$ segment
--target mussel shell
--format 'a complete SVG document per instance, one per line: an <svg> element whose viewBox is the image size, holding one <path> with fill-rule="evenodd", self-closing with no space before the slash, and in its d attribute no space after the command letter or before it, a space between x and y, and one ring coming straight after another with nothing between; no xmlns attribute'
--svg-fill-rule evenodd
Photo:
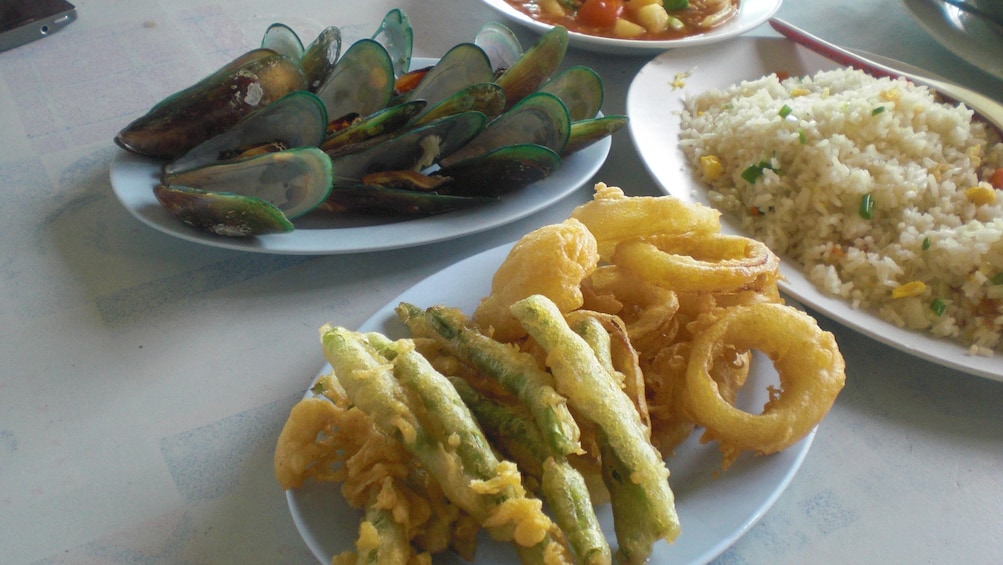
<svg viewBox="0 0 1003 565"><path fill-rule="evenodd" d="M340 29L334 26L328 26L306 47L300 61L307 78L307 89L313 92L317 90L334 68L340 57L342 42L342 37Z"/></svg>
<svg viewBox="0 0 1003 565"><path fill-rule="evenodd" d="M412 102L405 102L376 111L351 125L335 132L330 135L321 143L320 148L326 151L332 152L351 145L365 142L400 130L425 109L426 104L424 100L416 100Z"/></svg>
<svg viewBox="0 0 1003 565"><path fill-rule="evenodd" d="M160 185L154 188L155 197L167 211L185 223L203 231L223 236L242 237L288 232L293 231L294 226L278 208L264 200L231 193L219 192L209 192L192 187Z"/></svg>
<svg viewBox="0 0 1003 565"><path fill-rule="evenodd" d="M230 128L248 114L281 98L291 92L304 89L306 84L305 75L299 63L270 50L256 49L243 55L197 83L162 100L146 113L129 124L116 135L115 142L124 149L145 156L168 160L174 159L206 140Z"/></svg>
<svg viewBox="0 0 1003 565"><path fill-rule="evenodd" d="M357 152L332 157L336 174L336 185L346 181L357 181L367 174L379 171L412 169L419 170L427 167L464 146L485 127L486 117L478 112L462 112L422 125L406 129L377 144Z"/></svg>
<svg viewBox="0 0 1003 565"><path fill-rule="evenodd" d="M604 86L598 73L589 67L578 65L568 68L555 75L540 87L540 91L553 94L562 100L567 107L572 121L578 121L594 118L601 109L604 98Z"/></svg>
<svg viewBox="0 0 1003 565"><path fill-rule="evenodd" d="M514 65L524 53L521 43L513 31L502 23L492 21L485 23L475 36L474 43L482 49L489 58L492 68L496 73L500 73Z"/></svg>
<svg viewBox="0 0 1003 565"><path fill-rule="evenodd" d="M581 150L606 137L611 135L626 125L630 119L626 116L615 115L613 116L604 116L587 120L583 120L571 123L571 133L567 144L561 154L565 156Z"/></svg>
<svg viewBox="0 0 1003 565"><path fill-rule="evenodd" d="M478 47L471 43L460 43L449 49L440 59L422 78L416 87L405 95L406 100L426 100L431 107L461 90L475 84L492 82L494 77L487 55Z"/></svg>
<svg viewBox="0 0 1003 565"><path fill-rule="evenodd" d="M289 94L269 105L250 113L228 130L200 144L173 162L165 165L165 172L174 173L206 165L215 161L231 158L245 148L275 142L287 149L302 147L318 146L326 136L327 115L324 105L314 94L301 90Z"/></svg>
<svg viewBox="0 0 1003 565"><path fill-rule="evenodd" d="M274 23L268 27L263 35L261 43L262 48L270 49L278 53L286 56L296 61L300 61L305 50L302 42L296 32L286 25L281 23Z"/></svg>
<svg viewBox="0 0 1003 565"><path fill-rule="evenodd" d="M561 26L555 26L542 35L535 44L528 49L518 61L499 76L496 81L505 91L509 108L530 94L537 91L554 73L562 63L568 47L568 30Z"/></svg>
<svg viewBox="0 0 1003 565"><path fill-rule="evenodd" d="M368 115L387 106L393 94L395 78L391 59L386 49L379 43L371 39L362 39L353 43L345 52L316 92L325 105L330 120L334 120L351 114Z"/></svg>
<svg viewBox="0 0 1003 565"><path fill-rule="evenodd" d="M386 49L391 58L395 77L399 77L408 72L410 68L413 49L413 30L409 18L401 9L392 9L385 16L372 38L382 44Z"/></svg>
<svg viewBox="0 0 1003 565"><path fill-rule="evenodd" d="M494 197L520 189L547 177L561 166L561 157L553 150L543 146L530 144L504 146L491 152L468 159L439 169L436 174L450 177L453 181L440 187L437 192L446 195Z"/></svg>
<svg viewBox="0 0 1003 565"><path fill-rule="evenodd" d="M260 156L231 161L220 162L174 174L164 174L162 184L172 186L179 185L211 192L227 192L265 200L283 212L287 218L294 219L312 210L325 200L330 192L333 181L332 163L329 157L318 148L311 147L265 154Z"/></svg>
<svg viewBox="0 0 1003 565"><path fill-rule="evenodd" d="M415 120L416 124L426 123L450 115L467 111L476 111L485 114L489 120L495 118L503 112L505 105L504 91L496 83L478 83L466 87L442 100L433 106L425 109Z"/></svg>
<svg viewBox="0 0 1003 565"><path fill-rule="evenodd" d="M327 212L369 214L410 218L430 216L496 201L496 198L483 197L452 196L411 190L365 185L337 185L320 209Z"/></svg>
<svg viewBox="0 0 1003 565"><path fill-rule="evenodd" d="M488 124L485 129L466 145L441 161L442 166L447 166L494 150L509 145L535 144L544 146L559 154L563 151L570 135L570 119L567 108L561 100L552 94L541 92L536 92L526 97L515 106Z"/></svg>

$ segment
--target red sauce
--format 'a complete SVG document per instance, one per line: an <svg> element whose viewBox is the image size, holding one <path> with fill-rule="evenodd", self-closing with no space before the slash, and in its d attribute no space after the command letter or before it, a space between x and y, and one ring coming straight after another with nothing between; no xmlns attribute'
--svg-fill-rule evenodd
<svg viewBox="0 0 1003 565"><path fill-rule="evenodd" d="M553 25L562 25L570 31L595 36L637 40L672 40L702 34L716 28L733 19L738 13L739 0L723 0L731 7L708 23L704 20L722 11L722 0L690 0L682 3L687 6L676 10L667 8L675 4L673 0L665 0L667 14L678 21L663 31L653 32L645 31L642 35L622 37L614 33L614 23L617 17L636 24L642 24L637 19L634 10L630 9L630 0L505 0L512 6L536 20ZM555 3L563 10L564 14L555 14L542 6L549 1Z"/></svg>

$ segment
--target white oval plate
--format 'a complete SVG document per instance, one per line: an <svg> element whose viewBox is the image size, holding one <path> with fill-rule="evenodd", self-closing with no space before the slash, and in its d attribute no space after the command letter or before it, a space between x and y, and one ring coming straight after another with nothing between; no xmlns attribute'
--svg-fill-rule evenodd
<svg viewBox="0 0 1003 565"><path fill-rule="evenodd" d="M569 32L569 42L571 46L599 53L623 55L639 55L659 53L669 49L714 43L740 35L767 21L781 6L783 0L740 0L739 15L724 25L704 34L673 40L628 40L595 36L577 32ZM523 25L542 34L549 30L552 26L534 19L514 7L504 0L482 0L482 2L508 19Z"/></svg>
<svg viewBox="0 0 1003 565"><path fill-rule="evenodd" d="M188 226L167 212L154 197L153 189L158 182L161 162L120 150L113 159L110 171L112 190L123 206L135 217L152 228L187 241L228 249L275 254L308 254L312 255L366 252L409 247L452 239L484 231L516 221L553 204L577 190L593 177L606 160L611 147L612 137L608 137L563 159L561 167L547 178L504 196L495 202L442 214L410 220L389 220L375 216L333 215L318 219L301 218L295 221L296 228L293 232L246 238L217 236ZM415 58L415 67L434 64L435 59Z"/></svg>
<svg viewBox="0 0 1003 565"><path fill-rule="evenodd" d="M759 457L743 454L727 472L721 472L721 460L716 443L701 444L697 432L678 448L675 456L667 459L682 532L672 545L662 542L656 544L651 561L653 565L703 564L723 552L759 520L787 487L806 456L815 435L814 431L800 442L780 453ZM425 307L437 304L456 306L469 314L489 291L492 277L512 246L505 245L484 252L450 266L419 283L386 305L360 327L359 331L377 331L394 338L407 337L408 332L392 310L402 301ZM321 563L329 564L333 555L353 548L361 513L349 507L340 494L340 484L312 482L286 493L291 514L303 540ZM766 385L778 383L776 372L767 358L756 359L738 406L759 413L767 399ZM474 564L518 563L512 548L481 536ZM606 505L597 508L597 514L606 536L615 547L611 511ZM436 564L462 564L467 563L452 553L436 557ZM331 372L328 365L320 374Z"/></svg>
<svg viewBox="0 0 1003 565"><path fill-rule="evenodd" d="M783 38L740 38L735 41L678 52L667 52L657 57L643 67L630 86L627 97L627 113L631 118L629 128L633 142L650 174L666 194L708 205L705 188L694 178L690 167L678 145L680 129L679 113L683 108L683 98L713 88L724 88L740 81L755 79L777 71L800 75L836 68L835 63ZM999 358L969 355L967 348L958 343L897 327L868 312L851 308L845 300L824 294L809 281L794 262L783 260L780 269L785 279L780 284L783 291L805 305L844 325L879 341L920 358L964 372L1003 382L1003 363ZM738 220L725 214L721 219L725 230L738 234ZM881 60L890 66L904 68L908 66L893 61ZM686 85L676 90L670 85L678 79Z"/></svg>

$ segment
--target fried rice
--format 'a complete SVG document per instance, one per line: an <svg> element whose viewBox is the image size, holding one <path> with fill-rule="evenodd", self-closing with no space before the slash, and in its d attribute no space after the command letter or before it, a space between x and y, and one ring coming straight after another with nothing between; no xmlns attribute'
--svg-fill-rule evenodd
<svg viewBox="0 0 1003 565"><path fill-rule="evenodd" d="M783 79L775 75L688 97L681 118L681 148L708 189L711 204L736 216L747 234L760 239L780 255L803 266L806 276L825 292L845 298L854 308L869 310L896 325L960 341L974 354L991 355L1003 346L1003 194L989 183L990 176L1003 165L1003 148L997 131L977 120L966 106L939 102L934 92L901 79L874 78L855 70L842 69Z"/></svg>

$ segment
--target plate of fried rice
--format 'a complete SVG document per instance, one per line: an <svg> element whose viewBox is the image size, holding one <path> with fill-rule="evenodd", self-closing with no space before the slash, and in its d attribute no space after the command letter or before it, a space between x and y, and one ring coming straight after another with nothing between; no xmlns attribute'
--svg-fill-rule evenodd
<svg viewBox="0 0 1003 565"><path fill-rule="evenodd" d="M729 42L664 53L647 64L633 81L626 97L632 139L649 172L665 193L720 209L725 230L760 239L782 257L783 291L817 312L891 346L940 365L1003 382L1003 365L996 356L1003 345L1003 149L998 132L975 118L968 108L940 102L932 91L900 79L878 79L841 66L782 38L740 38ZM906 65L882 60L891 67Z"/></svg>

